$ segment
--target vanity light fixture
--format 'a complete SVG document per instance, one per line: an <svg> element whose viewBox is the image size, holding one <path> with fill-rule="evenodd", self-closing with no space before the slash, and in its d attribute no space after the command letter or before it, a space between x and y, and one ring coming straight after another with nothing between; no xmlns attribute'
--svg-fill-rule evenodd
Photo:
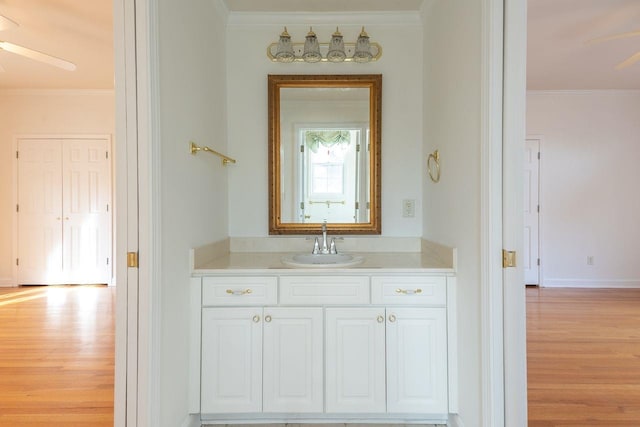
<svg viewBox="0 0 640 427"><path fill-rule="evenodd" d="M270 44L267 49L267 56L271 61L284 63L297 62L355 62L364 63L378 60L383 52L381 46L375 42L370 42L368 34L363 27L355 43L345 43L342 35L337 27L329 43L319 43L315 33L311 27L303 43L293 43L286 27L284 27L284 31L280 35L278 42Z"/></svg>

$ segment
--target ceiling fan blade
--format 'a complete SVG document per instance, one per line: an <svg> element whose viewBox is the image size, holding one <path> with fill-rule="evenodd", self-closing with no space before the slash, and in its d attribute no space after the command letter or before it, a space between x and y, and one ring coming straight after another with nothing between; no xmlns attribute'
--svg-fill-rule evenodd
<svg viewBox="0 0 640 427"><path fill-rule="evenodd" d="M627 38L636 36L640 36L640 30L636 30L634 31L628 32L611 35L592 39L587 41L586 44L590 45L602 42L619 39Z"/></svg>
<svg viewBox="0 0 640 427"><path fill-rule="evenodd" d="M628 58L624 61L616 65L615 69L618 70L625 68L632 65L637 62L640 61L640 52L637 52Z"/></svg>
<svg viewBox="0 0 640 427"><path fill-rule="evenodd" d="M4 41L0 41L0 49L38 61L60 68L70 71L74 71L76 69L76 65L68 61L49 55L27 48Z"/></svg>
<svg viewBox="0 0 640 427"><path fill-rule="evenodd" d="M2 15L0 15L0 31L5 30L7 30L18 27L18 24L14 21Z"/></svg>

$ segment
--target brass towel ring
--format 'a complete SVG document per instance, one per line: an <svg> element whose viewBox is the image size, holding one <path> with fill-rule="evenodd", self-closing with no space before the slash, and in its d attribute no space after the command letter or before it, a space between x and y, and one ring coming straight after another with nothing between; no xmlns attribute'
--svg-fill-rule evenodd
<svg viewBox="0 0 640 427"><path fill-rule="evenodd" d="M439 151L435 150L433 153L429 154L427 162L428 173L430 178L434 183L438 183L440 180L440 164ZM432 171L432 160L435 167Z"/></svg>

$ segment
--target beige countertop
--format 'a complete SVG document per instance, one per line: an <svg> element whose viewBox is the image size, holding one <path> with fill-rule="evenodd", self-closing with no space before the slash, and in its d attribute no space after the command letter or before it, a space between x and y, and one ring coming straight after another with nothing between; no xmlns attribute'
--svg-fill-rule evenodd
<svg viewBox="0 0 640 427"><path fill-rule="evenodd" d="M321 274L327 273L356 274L383 273L390 269L395 273L427 273L452 275L456 272L452 266L435 258L420 252L355 252L351 254L365 257L363 262L357 265L348 267L289 267L281 261L283 257L295 254L290 252L230 252L205 262L195 265L192 272L194 276L229 274Z"/></svg>

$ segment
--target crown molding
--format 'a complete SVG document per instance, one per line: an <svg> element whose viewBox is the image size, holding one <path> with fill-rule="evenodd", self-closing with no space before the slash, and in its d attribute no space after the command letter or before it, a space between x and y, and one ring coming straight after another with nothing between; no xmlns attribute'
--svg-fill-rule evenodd
<svg viewBox="0 0 640 427"><path fill-rule="evenodd" d="M240 26L244 25L261 26L282 26L283 24L290 25L366 25L386 26L409 25L421 25L420 11L394 12L384 12L369 12L365 13L359 12L324 13L318 12L288 12L284 13L266 12L229 12L227 24L230 26Z"/></svg>

